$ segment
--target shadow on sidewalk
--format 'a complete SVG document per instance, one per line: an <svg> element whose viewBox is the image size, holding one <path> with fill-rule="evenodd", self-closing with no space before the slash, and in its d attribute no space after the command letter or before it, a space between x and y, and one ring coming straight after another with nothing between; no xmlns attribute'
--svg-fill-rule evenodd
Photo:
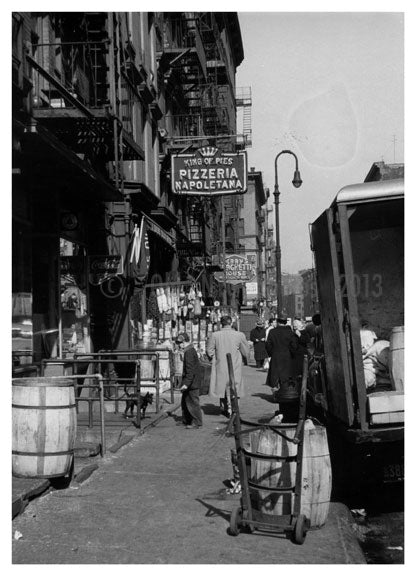
<svg viewBox="0 0 416 576"><path fill-rule="evenodd" d="M207 510L207 511L205 515L207 517L213 517L217 516L221 517L227 521L231 520L230 519L230 512L227 510L220 509L207 503L202 500L196 497L196 501L203 505Z"/></svg>
<svg viewBox="0 0 416 576"><path fill-rule="evenodd" d="M258 397L270 403L275 404L277 404L276 403L273 398L273 395L271 394L264 393L258 392L260 393L254 393L250 395L253 397Z"/></svg>
<svg viewBox="0 0 416 576"><path fill-rule="evenodd" d="M218 405L214 404L210 403L212 404L205 404L201 406L201 408L202 412L206 415L211 415L216 416L221 415L222 411L221 407Z"/></svg>

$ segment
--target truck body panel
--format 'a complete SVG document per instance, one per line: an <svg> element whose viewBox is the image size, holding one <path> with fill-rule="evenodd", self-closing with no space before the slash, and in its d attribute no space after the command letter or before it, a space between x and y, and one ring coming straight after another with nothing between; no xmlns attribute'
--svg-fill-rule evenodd
<svg viewBox="0 0 416 576"><path fill-rule="evenodd" d="M397 439L404 432L399 411L381 416L372 417L371 408L374 402L369 404L365 380L360 331L363 322L367 322L375 332L379 340L388 340L393 327L404 325L404 181L400 179L359 184L343 188L329 208L312 224L312 245L315 257L323 339L326 377L322 387L322 393L325 397L325 407L326 415L344 427L347 436L356 438L359 442ZM376 386L375 392L382 395Z"/></svg>

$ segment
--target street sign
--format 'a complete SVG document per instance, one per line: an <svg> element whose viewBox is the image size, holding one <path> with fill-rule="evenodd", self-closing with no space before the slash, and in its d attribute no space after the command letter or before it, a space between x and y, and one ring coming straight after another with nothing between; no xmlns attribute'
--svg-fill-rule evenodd
<svg viewBox="0 0 416 576"><path fill-rule="evenodd" d="M225 153L213 146L207 146L198 149L193 153L172 155L171 172L171 185L173 193L178 194L205 196L215 196L229 194L238 194L245 193L247 189L247 161L246 152Z"/></svg>

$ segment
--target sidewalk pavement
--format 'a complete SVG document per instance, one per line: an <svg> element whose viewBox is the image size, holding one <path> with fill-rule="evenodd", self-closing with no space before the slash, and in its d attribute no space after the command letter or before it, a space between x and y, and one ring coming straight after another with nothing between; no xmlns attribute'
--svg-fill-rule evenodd
<svg viewBox="0 0 416 576"><path fill-rule="evenodd" d="M233 476L229 450L235 446L233 437L224 434L228 421L220 412L218 401L202 395L201 404L204 415L204 426L198 430L187 430L180 424L180 412L167 409L156 421L150 418L145 419L145 434L136 433L129 442L115 452L108 451L104 458L94 457L95 472L82 483L75 481L65 490L50 491L41 498L35 498L13 521L13 563L22 564L230 564L365 564L365 558L355 534L353 521L348 509L340 502L332 502L326 524L321 529L309 531L302 546L294 544L282 534L249 533L241 532L236 538L228 534L230 513L239 503L239 495L227 494L225 482ZM272 417L275 410L269 388L264 385L266 374L250 366L243 369L249 394L240 401L241 418L255 420Z"/></svg>

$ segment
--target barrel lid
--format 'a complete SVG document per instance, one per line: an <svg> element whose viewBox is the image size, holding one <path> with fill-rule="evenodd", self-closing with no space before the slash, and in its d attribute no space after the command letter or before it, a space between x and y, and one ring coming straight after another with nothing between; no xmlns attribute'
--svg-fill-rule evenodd
<svg viewBox="0 0 416 576"><path fill-rule="evenodd" d="M33 377L29 378L16 378L12 379L12 386L37 387L68 387L74 385L74 381L64 377Z"/></svg>

